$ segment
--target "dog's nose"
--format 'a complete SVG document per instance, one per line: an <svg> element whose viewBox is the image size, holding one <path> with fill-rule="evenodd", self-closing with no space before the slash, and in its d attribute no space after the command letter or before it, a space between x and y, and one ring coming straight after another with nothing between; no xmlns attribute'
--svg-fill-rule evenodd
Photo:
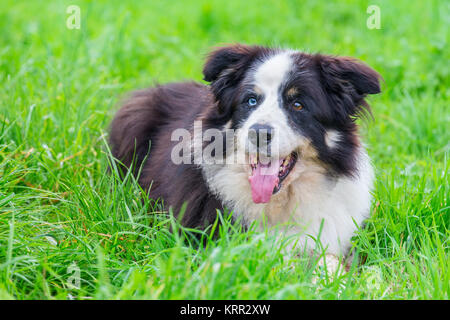
<svg viewBox="0 0 450 320"><path fill-rule="evenodd" d="M269 145L272 139L273 135L273 129L274 128L269 125L263 124L257 124L259 123L252 125L249 129L249 139L251 143L259 148Z"/></svg>

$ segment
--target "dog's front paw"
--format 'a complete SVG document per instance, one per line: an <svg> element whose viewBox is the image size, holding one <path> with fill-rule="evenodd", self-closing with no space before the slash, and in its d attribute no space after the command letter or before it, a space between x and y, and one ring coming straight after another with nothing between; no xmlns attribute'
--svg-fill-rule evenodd
<svg viewBox="0 0 450 320"><path fill-rule="evenodd" d="M345 274L345 268L343 262L336 255L330 254L326 254L320 258L315 268L313 275L313 283L316 284L319 280L323 279L327 279L333 281L335 277Z"/></svg>

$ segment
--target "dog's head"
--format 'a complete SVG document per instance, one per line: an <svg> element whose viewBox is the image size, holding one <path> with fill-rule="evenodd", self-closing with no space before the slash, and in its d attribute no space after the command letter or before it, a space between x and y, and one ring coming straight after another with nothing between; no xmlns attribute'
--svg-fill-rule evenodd
<svg viewBox="0 0 450 320"><path fill-rule="evenodd" d="M227 127L236 130L236 150L245 153L249 162L249 178L253 201L257 203L268 202L273 194L282 190L294 180L298 162L308 160L316 161L331 174L342 175L353 175L356 171L356 154L359 142L355 120L358 116L371 113L369 107L365 100L366 95L380 93L379 74L364 64L352 58L303 53L295 51L243 45L239 44L216 49L209 55L203 71L205 80L211 83L211 88L217 101L218 115L227 122Z"/></svg>

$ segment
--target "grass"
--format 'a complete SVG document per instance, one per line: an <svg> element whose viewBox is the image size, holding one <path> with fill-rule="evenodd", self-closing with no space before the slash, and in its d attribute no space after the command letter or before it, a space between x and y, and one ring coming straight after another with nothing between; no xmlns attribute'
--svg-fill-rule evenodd
<svg viewBox="0 0 450 320"><path fill-rule="evenodd" d="M337 2L293 1L252 3L239 1L188 1L175 4L152 1L27 1L3 0L0 15L0 204L0 298L33 299L408 299L450 299L449 211L450 83L448 38L450 7L447 1L341 1ZM370 99L375 120L360 125L377 173L371 219L354 237L354 250L363 262L344 276L313 281L313 265L304 256L283 258L282 247L267 232L243 231L230 223L227 214L222 215L221 238L212 240L210 230L201 234L206 245L199 247L193 230L181 229L169 215L158 214L160 199L142 201L144 194L129 175L124 182L107 173L109 160L106 142L109 122L126 93L155 83L191 79L201 80L203 58L211 46L232 41L297 48L303 50L359 57L384 76L383 93ZM66 6L77 3L81 9L81 29L66 29ZM372 3L381 8L381 29L368 30L366 9Z"/></svg>

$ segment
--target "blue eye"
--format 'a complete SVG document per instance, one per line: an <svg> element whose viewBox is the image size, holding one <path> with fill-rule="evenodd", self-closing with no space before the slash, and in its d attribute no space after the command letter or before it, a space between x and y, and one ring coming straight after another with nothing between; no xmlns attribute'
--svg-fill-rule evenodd
<svg viewBox="0 0 450 320"><path fill-rule="evenodd" d="M254 106L257 104L257 99L252 97L253 98L249 98L247 102L248 105L253 107Z"/></svg>

